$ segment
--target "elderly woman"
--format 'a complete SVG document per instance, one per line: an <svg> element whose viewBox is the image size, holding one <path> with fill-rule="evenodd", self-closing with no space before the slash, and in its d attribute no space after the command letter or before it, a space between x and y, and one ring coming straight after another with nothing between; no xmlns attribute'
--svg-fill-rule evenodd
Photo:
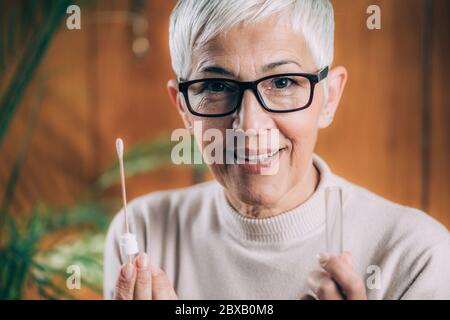
<svg viewBox="0 0 450 320"><path fill-rule="evenodd" d="M123 215L117 215L109 229L105 251L104 289L106 298L129 299L298 299L304 297L323 299L450 299L450 239L448 230L424 213L386 200L333 174L323 159L314 153L319 129L328 127L332 122L347 80L346 68L332 67L334 23L333 10L329 0L180 0L172 13L170 24L170 52L177 79L168 82L169 94L186 127L195 137L202 150L212 142L193 130L195 121L201 123L203 130L214 129L225 134L226 130L243 131L245 136L256 136L275 130L279 133L277 144L269 142L269 147L251 146L246 142L241 156L233 155L244 161L233 163L212 163L208 165L216 180L184 189L152 193L131 201L128 209L133 230L137 237L141 252L131 264L121 256L118 243L123 230ZM343 196L344 252L336 255L325 251L325 190L329 187L340 187ZM270 168L277 168L270 174L264 174Z"/></svg>

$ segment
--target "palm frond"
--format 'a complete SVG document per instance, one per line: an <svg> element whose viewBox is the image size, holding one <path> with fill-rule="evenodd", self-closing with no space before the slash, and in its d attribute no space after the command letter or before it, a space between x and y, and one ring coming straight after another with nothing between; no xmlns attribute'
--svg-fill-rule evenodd
<svg viewBox="0 0 450 320"><path fill-rule="evenodd" d="M8 13L7 26L0 35L0 42L6 42L6 50L2 50L2 58L8 60L13 56L19 56L20 60L17 64L13 63L8 63L8 65L17 65L12 77L0 99L0 146L3 141L14 113L24 92L27 85L32 78L37 67L44 55L54 34L58 28L60 23L66 12L66 8L70 4L70 0L59 0L55 1L43 1L38 4L45 10L41 10L42 18L37 26L34 25L29 31L32 35L30 41L17 41L14 30L17 26L18 14L18 8L21 6L26 6L28 1L17 2L13 4ZM17 48L15 44L21 44L22 48ZM16 54L22 51L21 55Z"/></svg>
<svg viewBox="0 0 450 320"><path fill-rule="evenodd" d="M41 206L34 209L32 214L26 220L19 216L15 219L8 215L7 218L8 226L4 241L0 248L0 299L21 299L26 283L31 283L44 298L69 298L73 297L65 287L54 281L55 276L60 280L67 277L66 269L68 265L75 264L80 266L84 271L85 276L83 281L84 285L97 292L101 291L103 245L106 228L110 219L108 215L111 210L109 205L94 203L83 203L67 208L56 208L52 209ZM41 242L56 231L61 231L66 228L71 228L83 233L74 237L63 236L48 248L40 248Z"/></svg>
<svg viewBox="0 0 450 320"><path fill-rule="evenodd" d="M177 142L171 141L169 134L163 134L149 141L142 141L132 145L130 149L124 154L125 169L127 177L135 176L140 174L157 170L161 168L172 164L171 153L173 148ZM98 189L103 190L113 185L119 181L120 175L120 170L118 161L114 161L112 165L104 172L96 182L94 187ZM195 142L191 136L191 154L200 153ZM199 165L193 165L194 170L198 170L200 172L204 172L207 167L203 164Z"/></svg>

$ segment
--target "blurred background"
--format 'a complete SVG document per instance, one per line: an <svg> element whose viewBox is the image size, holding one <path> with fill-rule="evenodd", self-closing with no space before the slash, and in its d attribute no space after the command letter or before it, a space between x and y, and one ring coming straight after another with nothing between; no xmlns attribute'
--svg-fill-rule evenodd
<svg viewBox="0 0 450 320"><path fill-rule="evenodd" d="M120 188L114 141L119 135L126 143L127 190L129 199L153 191L187 186L212 178L203 166L173 166L170 161L170 133L183 125L166 92L166 82L173 77L168 46L168 19L176 0L46 1L0 1L0 299L101 299L103 243L108 224L120 207ZM391 200L423 210L450 228L450 141L449 58L450 2L446 0L335 0L336 38L335 64L345 65L349 72L349 81L333 126L320 133L317 151L329 164L334 172ZM81 30L68 30L66 7L76 3L81 9ZM381 8L381 30L369 30L366 25L368 7L375 4ZM67 283L71 264L81 267L81 290L70 290Z"/></svg>

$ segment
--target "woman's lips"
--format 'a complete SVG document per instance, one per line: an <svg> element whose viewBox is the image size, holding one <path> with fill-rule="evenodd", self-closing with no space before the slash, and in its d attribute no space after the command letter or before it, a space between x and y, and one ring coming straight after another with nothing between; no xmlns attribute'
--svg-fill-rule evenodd
<svg viewBox="0 0 450 320"><path fill-rule="evenodd" d="M255 163L262 163L269 159L269 158L273 157L277 155L281 149L276 149L278 150L270 150L258 151L244 150L241 152L235 152L235 158L238 162L239 163L248 163L246 162Z"/></svg>
<svg viewBox="0 0 450 320"><path fill-rule="evenodd" d="M258 154L245 156L246 157L239 157L235 154L236 165L241 169L246 172L252 174L266 174L271 175L275 174L278 170L279 160L280 156L284 153L285 148L283 148L278 150L264 153L259 152Z"/></svg>

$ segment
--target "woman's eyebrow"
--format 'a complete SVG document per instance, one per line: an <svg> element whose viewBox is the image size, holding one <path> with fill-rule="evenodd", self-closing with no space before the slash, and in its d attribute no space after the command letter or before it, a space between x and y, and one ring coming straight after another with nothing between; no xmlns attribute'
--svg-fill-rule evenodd
<svg viewBox="0 0 450 320"><path fill-rule="evenodd" d="M218 66L204 66L206 67L202 67L199 71L201 73L212 73L221 75L226 76L235 77L235 75L230 71L222 67ZM294 64L301 68L302 68L301 64L293 60L283 60L279 61L273 62L267 65L262 68L263 72L266 72L280 66L290 64Z"/></svg>
<svg viewBox="0 0 450 320"><path fill-rule="evenodd" d="M293 60L282 60L280 61L274 62L267 65L262 68L263 72L266 72L280 66L290 64L294 64L301 68L303 67L297 62Z"/></svg>
<svg viewBox="0 0 450 320"><path fill-rule="evenodd" d="M234 77L234 74L230 71L224 68L217 66L204 66L206 67L202 67L200 70L201 73L213 73L222 75L226 76L230 76Z"/></svg>

